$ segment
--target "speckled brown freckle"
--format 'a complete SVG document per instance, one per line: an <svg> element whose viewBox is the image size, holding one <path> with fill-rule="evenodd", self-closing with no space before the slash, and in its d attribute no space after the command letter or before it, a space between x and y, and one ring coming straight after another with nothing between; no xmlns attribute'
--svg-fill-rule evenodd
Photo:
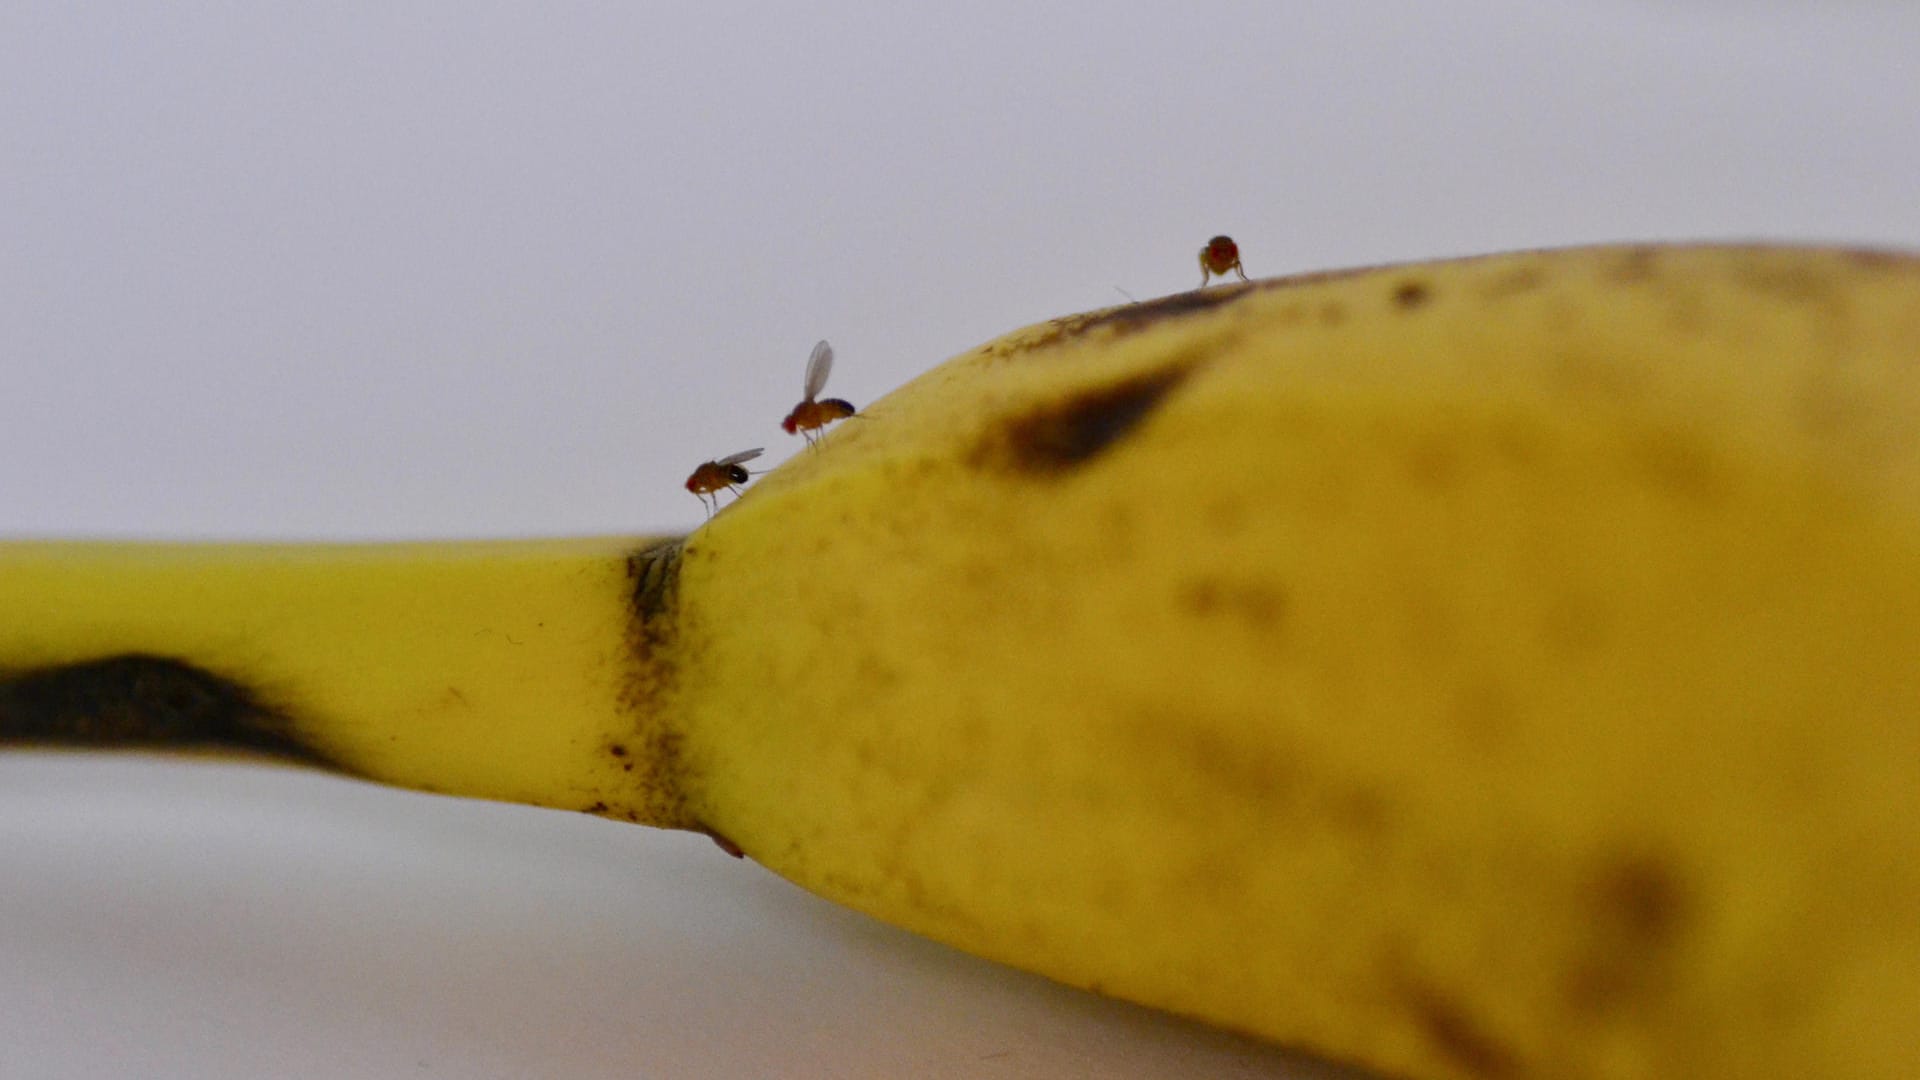
<svg viewBox="0 0 1920 1080"><path fill-rule="evenodd" d="M1284 618L1288 604L1287 594L1277 587L1257 582L1235 582L1212 578L1202 578L1187 582L1181 592L1182 603L1192 613L1203 618L1230 617L1257 629L1271 629Z"/></svg>
<svg viewBox="0 0 1920 1080"><path fill-rule="evenodd" d="M1189 783L1279 808L1297 798L1301 781L1299 761L1282 748L1256 747L1222 732L1225 726L1206 716L1175 716L1150 710L1118 724L1114 730L1117 736L1139 745L1167 765L1163 776L1176 783Z"/></svg>
<svg viewBox="0 0 1920 1080"><path fill-rule="evenodd" d="M1690 906L1679 875L1667 861L1649 855L1637 853L1613 857L1602 864L1595 877L1594 896L1601 913L1630 937L1644 944L1663 945L1675 938L1687 921Z"/></svg>
<svg viewBox="0 0 1920 1080"><path fill-rule="evenodd" d="M1722 493L1722 476L1711 451L1695 437L1678 430L1653 430L1644 433L1629 445L1629 456L1633 469L1657 488L1676 498L1708 503L1716 501Z"/></svg>
<svg viewBox="0 0 1920 1080"><path fill-rule="evenodd" d="M1401 283L1393 290L1392 297L1395 306L1404 311L1416 309L1426 304L1431 298L1430 288L1422 281L1406 281Z"/></svg>
<svg viewBox="0 0 1920 1080"><path fill-rule="evenodd" d="M1590 911L1591 941L1582 952L1571 958L1561 978L1562 995L1569 1009L1582 1014L1604 1014L1635 1006L1656 1008L1671 984L1671 968L1677 945L1691 923L1694 906L1679 871L1668 861L1641 851L1614 855L1601 860L1585 886L1583 897Z"/></svg>
<svg viewBox="0 0 1920 1080"><path fill-rule="evenodd" d="M1612 267L1608 277L1619 283L1636 284L1651 281L1658 273L1660 258L1660 249L1653 246L1636 246L1623 251Z"/></svg>
<svg viewBox="0 0 1920 1080"><path fill-rule="evenodd" d="M1390 803L1386 796L1377 791L1361 789L1347 792L1331 798L1327 807L1333 819L1358 833L1376 835L1384 832L1390 821Z"/></svg>
<svg viewBox="0 0 1920 1080"><path fill-rule="evenodd" d="M1318 314L1319 321L1324 325L1329 327L1338 326L1345 320L1345 308L1340 302L1331 300L1323 303L1319 309Z"/></svg>
<svg viewBox="0 0 1920 1080"><path fill-rule="evenodd" d="M1186 886L1205 896L1217 899L1243 894L1247 887L1248 860L1240 844L1231 841L1217 840L1213 843L1195 843L1185 855L1178 870L1179 880Z"/></svg>
<svg viewBox="0 0 1920 1080"><path fill-rule="evenodd" d="M1779 264L1757 261L1739 269L1739 279L1746 288L1766 295L1771 298L1800 303L1814 303L1826 299L1832 290L1832 281L1801 263Z"/></svg>
<svg viewBox="0 0 1920 1080"><path fill-rule="evenodd" d="M1862 269L1881 271L1904 269L1909 271L1920 270L1920 259L1887 251L1863 249L1850 249L1843 253L1846 261Z"/></svg>

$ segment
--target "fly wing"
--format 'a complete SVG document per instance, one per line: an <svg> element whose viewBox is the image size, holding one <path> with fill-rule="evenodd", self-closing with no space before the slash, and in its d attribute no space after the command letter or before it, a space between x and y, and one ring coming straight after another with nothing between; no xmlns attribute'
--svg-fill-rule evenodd
<svg viewBox="0 0 1920 1080"><path fill-rule="evenodd" d="M823 389L828 379L833 363L833 349L827 341L823 340L816 344L811 354L806 371L803 400L812 401Z"/></svg>
<svg viewBox="0 0 1920 1080"><path fill-rule="evenodd" d="M755 448L731 454L716 460L713 464L722 467L738 464L754 459L763 454L764 448Z"/></svg>

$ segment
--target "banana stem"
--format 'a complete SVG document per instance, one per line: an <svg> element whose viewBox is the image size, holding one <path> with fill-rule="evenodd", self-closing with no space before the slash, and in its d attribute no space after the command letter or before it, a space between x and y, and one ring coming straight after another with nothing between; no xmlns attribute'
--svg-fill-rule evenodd
<svg viewBox="0 0 1920 1080"><path fill-rule="evenodd" d="M652 824L691 827L677 781L677 740L658 708L662 686L650 657L667 624L678 541L618 537L597 539L395 544L179 544L0 542L0 741L132 745L222 744L281 750L343 772L415 789L578 810Z"/></svg>

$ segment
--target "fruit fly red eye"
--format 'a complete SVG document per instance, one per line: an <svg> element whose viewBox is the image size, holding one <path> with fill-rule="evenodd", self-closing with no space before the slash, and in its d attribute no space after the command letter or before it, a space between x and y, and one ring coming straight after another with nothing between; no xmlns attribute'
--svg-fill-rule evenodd
<svg viewBox="0 0 1920 1080"><path fill-rule="evenodd" d="M803 386L803 399L781 422L782 430L789 434L802 433L810 447L816 443L816 431L837 420L853 416L856 410L849 402L841 399L816 400L823 389L832 369L833 351L829 343L823 340L816 344L809 359Z"/></svg>
<svg viewBox="0 0 1920 1080"><path fill-rule="evenodd" d="M686 488L700 498L710 517L718 508L717 493L747 483L751 475L741 464L763 454L763 448L754 448L703 463L694 470L685 483Z"/></svg>
<svg viewBox="0 0 1920 1080"><path fill-rule="evenodd" d="M1199 253L1199 260L1203 273L1201 288L1205 286L1212 276L1224 276L1230 271L1236 273L1242 282L1248 280L1242 266L1237 245L1229 236L1219 235L1210 239Z"/></svg>

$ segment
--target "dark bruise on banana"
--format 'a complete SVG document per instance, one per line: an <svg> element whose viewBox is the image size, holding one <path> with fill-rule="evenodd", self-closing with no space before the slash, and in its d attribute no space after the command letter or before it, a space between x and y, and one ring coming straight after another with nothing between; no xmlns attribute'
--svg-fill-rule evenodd
<svg viewBox="0 0 1920 1080"><path fill-rule="evenodd" d="M633 675L621 702L622 710L636 722L632 742L612 742L605 748L624 772L646 771L638 789L645 794L646 803L625 813L626 820L708 833L727 853L740 857L740 848L702 823L688 806L681 779L683 753L681 735L665 720L667 710L661 706L677 678L671 645L677 622L680 565L686 537L669 539L634 553L627 560L630 593L629 652L634 658ZM589 813L606 814L605 804L588 808Z"/></svg>
<svg viewBox="0 0 1920 1080"><path fill-rule="evenodd" d="M31 743L142 746L207 746L269 752L323 764L320 757L291 738L287 718L244 685L181 659L133 653L72 664L0 673L0 740Z"/></svg>
<svg viewBox="0 0 1920 1080"><path fill-rule="evenodd" d="M1148 417L1186 379L1190 369L1183 365L1143 374L1115 384L1090 390L1017 417L994 434L980 456L1002 456L1023 472L1051 475L1083 464L1113 446Z"/></svg>

